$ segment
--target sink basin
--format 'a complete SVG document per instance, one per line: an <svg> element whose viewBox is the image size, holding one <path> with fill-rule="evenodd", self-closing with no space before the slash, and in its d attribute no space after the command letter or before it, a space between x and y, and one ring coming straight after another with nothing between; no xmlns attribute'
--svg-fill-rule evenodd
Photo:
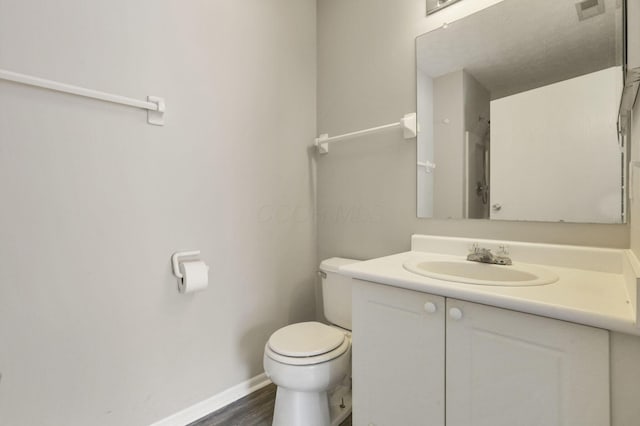
<svg viewBox="0 0 640 426"><path fill-rule="evenodd" d="M543 268L526 264L502 265L487 264L462 260L436 260L432 261L408 261L403 264L404 268L413 273L436 279L476 285L503 286L534 286L550 284L558 280L558 276L552 272Z"/></svg>

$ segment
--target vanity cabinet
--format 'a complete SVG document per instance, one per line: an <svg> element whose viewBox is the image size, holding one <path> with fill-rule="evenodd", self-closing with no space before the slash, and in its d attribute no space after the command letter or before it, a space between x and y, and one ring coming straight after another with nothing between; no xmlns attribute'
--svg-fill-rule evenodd
<svg viewBox="0 0 640 426"><path fill-rule="evenodd" d="M518 312L388 286L355 281L353 299L353 425L364 426L445 426L605 426L610 424L609 403L609 333L604 330Z"/></svg>
<svg viewBox="0 0 640 426"><path fill-rule="evenodd" d="M379 285L372 285L354 280L352 325L353 329L352 362L353 392L353 415L354 425L401 426L422 425L444 426L444 411L445 319L444 314L445 298Z"/></svg>
<svg viewBox="0 0 640 426"><path fill-rule="evenodd" d="M609 425L609 339L607 331L581 325L453 299L446 299L446 412L447 426L499 426L503 425L542 426L604 426Z"/></svg>

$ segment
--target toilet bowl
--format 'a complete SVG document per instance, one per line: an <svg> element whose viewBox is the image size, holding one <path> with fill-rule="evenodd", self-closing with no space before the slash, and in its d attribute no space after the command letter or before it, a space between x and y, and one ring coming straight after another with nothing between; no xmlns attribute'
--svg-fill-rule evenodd
<svg viewBox="0 0 640 426"><path fill-rule="evenodd" d="M351 413L351 332L351 279L338 274L340 265L357 262L349 259L333 258L322 262L320 268L324 278L322 285L325 317L336 326L313 321L288 325L274 332L265 346L263 361L265 373L277 387L273 426L337 426Z"/></svg>
<svg viewBox="0 0 640 426"><path fill-rule="evenodd" d="M326 426L340 423L332 422L330 404L330 392L349 379L350 374L351 344L348 332L316 322L307 322L288 326L277 331L265 346L264 367L268 376L278 387L274 412L273 425L280 426L306 425L311 426ZM330 336L334 339L325 339L319 338L316 345L312 347L308 345L319 335ZM345 405L343 420L350 413Z"/></svg>

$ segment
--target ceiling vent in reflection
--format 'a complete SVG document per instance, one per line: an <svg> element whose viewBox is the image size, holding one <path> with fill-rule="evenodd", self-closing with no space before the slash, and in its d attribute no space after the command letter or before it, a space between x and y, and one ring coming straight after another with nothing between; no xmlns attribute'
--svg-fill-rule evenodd
<svg viewBox="0 0 640 426"><path fill-rule="evenodd" d="M579 19L581 21L585 20L604 13L605 9L604 0L585 0L575 4Z"/></svg>

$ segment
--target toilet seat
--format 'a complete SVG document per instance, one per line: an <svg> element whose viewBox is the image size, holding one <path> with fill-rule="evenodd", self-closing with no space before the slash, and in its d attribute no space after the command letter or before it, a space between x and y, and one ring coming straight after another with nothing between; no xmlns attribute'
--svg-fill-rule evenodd
<svg viewBox="0 0 640 426"><path fill-rule="evenodd" d="M265 347L265 354L275 361L290 365L311 365L326 362L336 358L345 353L350 345L350 341L343 331L318 322L306 322L286 326L276 331L270 338Z"/></svg>

